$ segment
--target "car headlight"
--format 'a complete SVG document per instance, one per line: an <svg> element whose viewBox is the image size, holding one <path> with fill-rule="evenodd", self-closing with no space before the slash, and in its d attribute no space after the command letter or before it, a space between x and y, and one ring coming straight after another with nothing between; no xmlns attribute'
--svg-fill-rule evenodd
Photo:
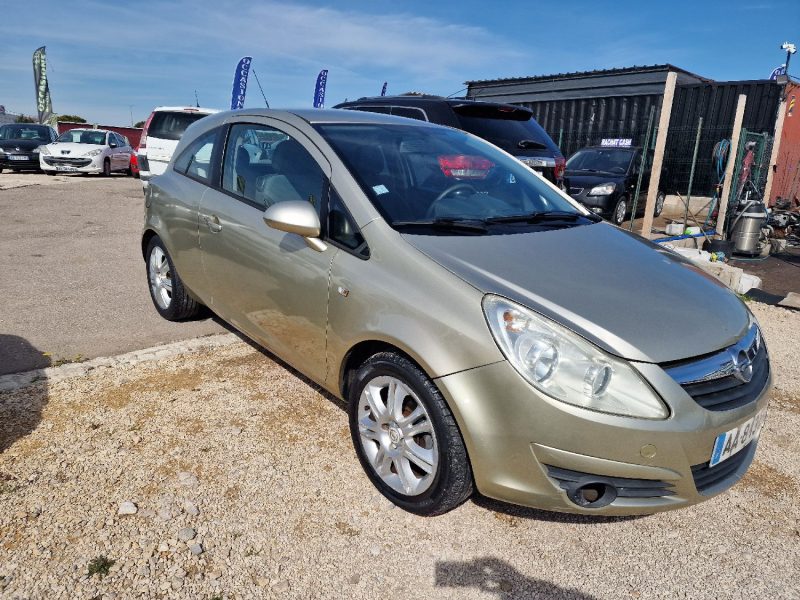
<svg viewBox="0 0 800 600"><path fill-rule="evenodd" d="M628 362L608 354L569 330L522 306L499 296L486 295L483 302L483 308L493 336L502 352L518 372L538 390L559 401L599 412L649 419L665 419L670 412L657 395Z"/></svg>
<svg viewBox="0 0 800 600"><path fill-rule="evenodd" d="M50 153L47 147L43 145L44 146L40 146L36 149L38 150L40 154L47 155L51 154Z"/></svg>
<svg viewBox="0 0 800 600"><path fill-rule="evenodd" d="M93 157L97 156L103 152L103 149L96 149L87 152L83 155L86 157Z"/></svg>
<svg viewBox="0 0 800 600"><path fill-rule="evenodd" d="M615 191L616 187L616 183L608 183L596 186L591 189L588 195L594 196L605 195L610 195Z"/></svg>

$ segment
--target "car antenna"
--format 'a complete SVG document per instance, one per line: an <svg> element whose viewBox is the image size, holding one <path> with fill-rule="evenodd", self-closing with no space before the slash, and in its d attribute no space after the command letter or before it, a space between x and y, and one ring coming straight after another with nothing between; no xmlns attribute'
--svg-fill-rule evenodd
<svg viewBox="0 0 800 600"><path fill-rule="evenodd" d="M267 108L270 108L269 104L263 91L263 89L261 85L255 70L253 67L253 73L264 100Z"/></svg>
<svg viewBox="0 0 800 600"><path fill-rule="evenodd" d="M196 106L197 107L199 108L200 107L199 102L197 91L198 90L195 90Z"/></svg>

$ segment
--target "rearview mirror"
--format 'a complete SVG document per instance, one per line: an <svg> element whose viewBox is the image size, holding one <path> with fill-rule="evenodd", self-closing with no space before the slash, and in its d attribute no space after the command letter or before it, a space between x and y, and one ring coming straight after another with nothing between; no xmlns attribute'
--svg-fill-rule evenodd
<svg viewBox="0 0 800 600"><path fill-rule="evenodd" d="M110 142L109 145L110 148L115 148L117 147L117 143L113 142Z"/></svg>
<svg viewBox="0 0 800 600"><path fill-rule="evenodd" d="M313 249L322 252L328 247L319 239L321 231L321 223L316 209L308 201L286 201L273 204L267 208L263 217L265 223L270 227L277 230L299 235L305 239L307 245Z"/></svg>

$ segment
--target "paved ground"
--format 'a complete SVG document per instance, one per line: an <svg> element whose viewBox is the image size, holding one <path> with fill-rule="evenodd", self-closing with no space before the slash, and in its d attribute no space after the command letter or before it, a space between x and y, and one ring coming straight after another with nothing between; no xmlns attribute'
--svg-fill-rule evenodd
<svg viewBox="0 0 800 600"><path fill-rule="evenodd" d="M800 367L794 357L800 326L796 312L753 304L771 350L777 388L754 464L744 479L728 492L693 508L648 517L604 519L560 515L510 506L478 497L442 517L420 518L393 507L376 492L357 463L348 432L346 415L338 403L261 352L231 336L207 338L207 348L191 345L161 349L147 362L94 363L92 369L70 379L43 380L25 388L0 393L0 596L17 599L211 598L355 598L544 600L693 599L800 599L797 577L800 560L800 439ZM58 370L81 371L82 365L68 365Z"/></svg>
<svg viewBox="0 0 800 600"><path fill-rule="evenodd" d="M58 362L116 354L161 343L223 331L212 319L180 325L166 322L157 315L149 297L139 241L143 217L143 197L139 180L123 176L63 176L51 177L41 174L14 174L0 173L0 210L4 223L0 246L0 374L27 370Z"/></svg>

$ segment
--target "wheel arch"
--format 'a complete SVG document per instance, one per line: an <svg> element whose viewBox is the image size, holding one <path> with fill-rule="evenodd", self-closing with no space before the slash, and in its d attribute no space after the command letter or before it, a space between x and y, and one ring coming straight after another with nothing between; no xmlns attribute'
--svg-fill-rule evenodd
<svg viewBox="0 0 800 600"><path fill-rule="evenodd" d="M432 380L430 371L422 361L397 345L388 341L375 339L359 341L347 351L340 363L337 381L337 389L342 399L348 402L348 394L356 372L361 365L373 355L383 352L391 352L404 357L415 365Z"/></svg>
<svg viewBox="0 0 800 600"><path fill-rule="evenodd" d="M145 261L147 260L146 251L147 253L147 248L150 242L154 237L158 236L158 233L152 229L148 228L143 232L141 240L141 248L142 256Z"/></svg>

